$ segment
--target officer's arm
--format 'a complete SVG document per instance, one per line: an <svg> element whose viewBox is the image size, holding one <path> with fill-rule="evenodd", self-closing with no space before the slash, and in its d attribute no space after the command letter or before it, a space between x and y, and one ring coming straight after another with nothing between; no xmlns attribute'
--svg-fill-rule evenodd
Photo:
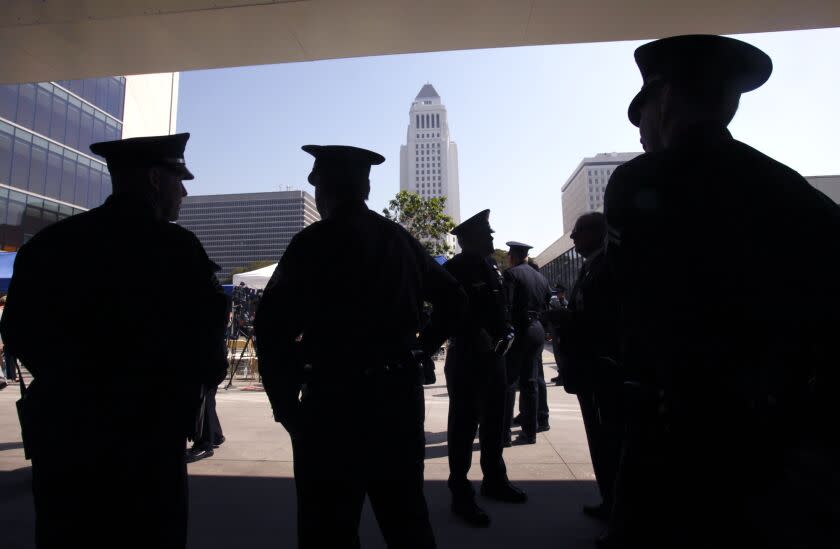
<svg viewBox="0 0 840 549"><path fill-rule="evenodd" d="M261 376L276 419L292 434L295 429L302 380L301 376L303 364L299 344L296 340L303 330L304 296L306 292L306 278L300 269L303 263L299 247L293 239L274 272L263 294L254 322L256 343Z"/></svg>
<svg viewBox="0 0 840 549"><path fill-rule="evenodd" d="M422 350L428 355L434 354L443 344L447 338L456 333L463 323L467 313L468 301L467 295L459 283L453 276L426 254L424 258L425 271L424 276L424 299L432 304L433 308L431 321L421 334L419 341Z"/></svg>
<svg viewBox="0 0 840 549"><path fill-rule="evenodd" d="M186 325L193 336L190 352L201 383L207 386L218 385L224 378L227 368L227 353L225 345L225 331L229 307L229 301L215 274L219 268L209 258L199 240L191 233L185 231L178 236L185 239L184 258L188 260L189 279L185 281L186 298L190 300L189 306L184 308L186 314L191 316Z"/></svg>

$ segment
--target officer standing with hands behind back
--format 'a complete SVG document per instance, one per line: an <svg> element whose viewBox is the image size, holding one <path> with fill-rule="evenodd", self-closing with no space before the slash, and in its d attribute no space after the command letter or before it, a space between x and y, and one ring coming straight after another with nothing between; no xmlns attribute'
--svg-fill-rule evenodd
<svg viewBox="0 0 840 549"><path fill-rule="evenodd" d="M322 220L305 228L292 239L265 290L255 320L257 347L264 384L275 415L291 435L294 453L294 470L297 493L299 546L303 548L359 547L358 527L363 503L367 495L389 548L431 549L435 544L423 490L424 452L424 374L422 366L462 322L467 298L457 281L432 259L419 242L402 227L369 210L365 203L370 192L369 169L385 160L380 154L356 147L307 145L302 149L316 158L308 180L315 188L316 204ZM328 290L338 278L353 290L338 302ZM421 331L424 301L432 304L431 320Z"/></svg>
<svg viewBox="0 0 840 549"><path fill-rule="evenodd" d="M23 400L22 420L26 449L32 460L32 482L36 519L36 544L39 549L75 547L184 548L187 536L187 477L184 448L187 436L193 436L203 387L213 387L223 379L227 366L224 338L227 300L214 274L217 269L194 234L175 224L185 190L182 181L194 179L184 162L184 153L189 133L168 136L136 138L91 144L91 152L105 158L113 181L113 193L101 206L51 225L34 236L19 251L0 329L5 343L35 377ZM151 281L164 281L179 289L179 314L170 314L171 296ZM77 288L89 288L82 305L77 300ZM164 381L150 386L145 379L163 374Z"/></svg>

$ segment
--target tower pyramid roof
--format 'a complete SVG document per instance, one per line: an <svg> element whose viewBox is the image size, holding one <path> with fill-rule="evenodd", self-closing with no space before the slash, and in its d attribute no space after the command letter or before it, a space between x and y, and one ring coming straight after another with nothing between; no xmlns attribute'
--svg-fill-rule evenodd
<svg viewBox="0 0 840 549"><path fill-rule="evenodd" d="M427 99L432 98L439 99L440 97L436 90L431 84L427 83L421 89L416 97L417 100L425 98Z"/></svg>

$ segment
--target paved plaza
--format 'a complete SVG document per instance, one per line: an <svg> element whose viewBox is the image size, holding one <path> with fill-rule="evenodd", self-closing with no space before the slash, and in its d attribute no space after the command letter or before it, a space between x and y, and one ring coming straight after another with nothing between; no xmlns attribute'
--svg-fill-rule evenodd
<svg viewBox="0 0 840 549"><path fill-rule="evenodd" d="M473 529L462 524L450 514L447 488L446 427L448 400L441 364L437 365L439 384L426 387L426 493L439 548L460 548L479 543L482 548L590 548L602 525L582 515L580 508L583 503L597 503L598 498L577 399L555 385L548 388L551 430L538 435L537 445L517 446L504 450L510 478L527 491L531 500L525 505L509 505L478 499L494 520L489 529ZM246 390L248 382L238 381L232 389L218 392L218 411L227 441L211 458L190 465L190 548L278 548L295 546L295 501L290 440L281 426L273 422L265 393ZM24 460L14 403L19 395L16 385L0 391L0 539L3 547L25 549L33 547L33 518L29 463ZM385 547L370 509L366 507L361 526L363 548ZM551 354L545 352L546 378L555 375ZM471 479L481 479L477 450L474 455ZM335 461L353 448L335 448ZM96 528L96 517L91 517L90 528Z"/></svg>

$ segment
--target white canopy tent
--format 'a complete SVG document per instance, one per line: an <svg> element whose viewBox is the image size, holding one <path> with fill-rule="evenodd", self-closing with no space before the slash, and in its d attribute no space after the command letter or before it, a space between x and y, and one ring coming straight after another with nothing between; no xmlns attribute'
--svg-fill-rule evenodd
<svg viewBox="0 0 840 549"><path fill-rule="evenodd" d="M277 263L252 271L233 275L232 282L235 288L243 281L247 287L255 289L264 289L277 266Z"/></svg>

